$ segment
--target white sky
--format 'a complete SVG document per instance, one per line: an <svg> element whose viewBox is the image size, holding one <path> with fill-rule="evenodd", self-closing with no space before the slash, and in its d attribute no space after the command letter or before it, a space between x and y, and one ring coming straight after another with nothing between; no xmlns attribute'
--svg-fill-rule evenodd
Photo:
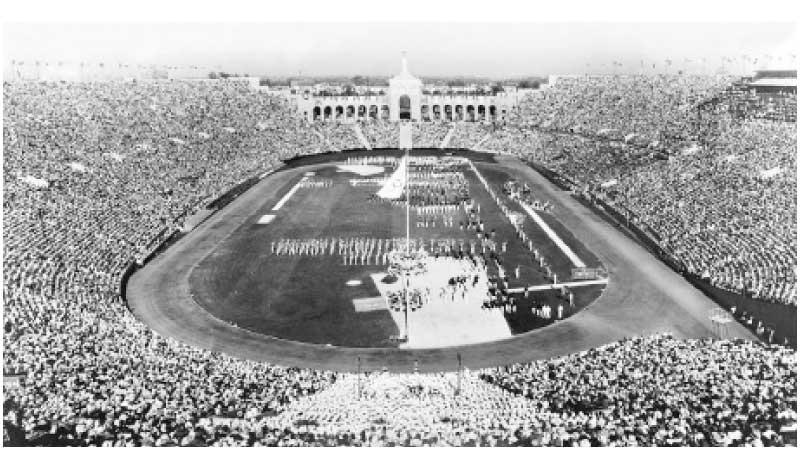
<svg viewBox="0 0 800 450"><path fill-rule="evenodd" d="M497 20L497 15L486 15L490 20L465 20L454 13L452 21L430 14L437 22L390 22L386 20L370 21L369 13L359 18L344 1L339 8L359 23L330 23L343 17L334 15L325 23L301 22L307 20L326 21L320 16L271 14L271 10L249 15L247 9L238 21L211 9L209 18L221 23L181 23L168 15L147 14L136 23L120 23L127 18L143 17L123 10L109 16L71 15L70 20L84 23L56 23L61 16L51 17L51 23L12 23L3 25L3 65L7 69L11 60L121 63L140 64L219 66L222 70L260 75L354 75L389 75L398 72L400 51L407 50L411 72L417 75L472 75L496 77L586 72L609 72L613 61L618 61L635 71L642 60L661 63L668 58L681 65L685 58L695 60L695 70L700 67L700 59L705 57L707 71L718 67L722 56L751 55L765 61L764 55L773 55L771 66L793 67L797 64L788 55L797 53L797 23L716 23L673 23L657 23L658 15L644 22L634 23L613 21L617 14L605 15L602 22L568 23L569 14L558 16L561 21L541 23L538 9L527 15L508 10ZM40 18L34 11L34 17L22 15L19 20L26 22ZM793 15L778 15L777 19L796 20ZM157 18L162 23L144 23L148 17ZM268 23L273 16L286 23ZM264 23L240 23L263 18ZM196 18L179 12L178 18ZM574 17L585 20L576 9Z"/></svg>

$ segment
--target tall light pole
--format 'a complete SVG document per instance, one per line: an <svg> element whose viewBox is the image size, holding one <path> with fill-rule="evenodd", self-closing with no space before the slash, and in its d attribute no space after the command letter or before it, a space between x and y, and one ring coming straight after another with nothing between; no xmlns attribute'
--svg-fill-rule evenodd
<svg viewBox="0 0 800 450"><path fill-rule="evenodd" d="M461 393L462 379L462 360L460 352L458 353L457 354L458 365L457 380L457 384L456 395L460 395Z"/></svg>
<svg viewBox="0 0 800 450"><path fill-rule="evenodd" d="M362 390L361 377L362 373L361 358L359 355L357 361L358 362L358 366L357 371L358 371L357 380L357 391L358 399L361 399L362 395Z"/></svg>

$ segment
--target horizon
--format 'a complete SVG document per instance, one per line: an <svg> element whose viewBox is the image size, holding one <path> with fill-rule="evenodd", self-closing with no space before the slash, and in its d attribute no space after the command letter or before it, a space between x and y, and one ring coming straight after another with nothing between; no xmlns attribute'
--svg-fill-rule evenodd
<svg viewBox="0 0 800 450"><path fill-rule="evenodd" d="M4 49L4 74L8 74L12 61L77 64L81 62L113 65L202 66L216 72L245 73L260 77L388 77L400 72L400 53L407 52L410 72L421 78L487 78L492 80L543 77L550 75L655 72L717 73L724 67L731 73L751 73L756 69L796 67L797 30L794 23L438 23L210 23L176 24L153 23L123 24L116 23L68 24L63 23L5 24L3 31Z"/></svg>

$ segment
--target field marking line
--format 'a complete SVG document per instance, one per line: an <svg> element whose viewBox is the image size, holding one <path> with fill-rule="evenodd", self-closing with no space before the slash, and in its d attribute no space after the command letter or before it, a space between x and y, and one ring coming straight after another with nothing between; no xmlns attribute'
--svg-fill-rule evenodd
<svg viewBox="0 0 800 450"><path fill-rule="evenodd" d="M570 260L575 267L582 268L586 267L586 265L561 239L533 209L521 201L517 201L521 206L536 223ZM486 189L491 193L491 191L488 183L471 160L468 160L469 165Z"/></svg>
<svg viewBox="0 0 800 450"><path fill-rule="evenodd" d="M257 220L257 224L264 225L262 224L267 224L271 223L274 219L276 215L270 214L265 214L267 215L262 215L258 221Z"/></svg>
<svg viewBox="0 0 800 450"><path fill-rule="evenodd" d="M376 297L358 298L352 299L352 303L356 312L358 313L387 310L389 309L388 303L385 298L381 295Z"/></svg>
<svg viewBox="0 0 800 450"><path fill-rule="evenodd" d="M305 176L295 184L292 189L288 192L283 197L272 209L272 211L278 211L300 187L301 183L307 179Z"/></svg>
<svg viewBox="0 0 800 450"><path fill-rule="evenodd" d="M607 284L609 280L608 278L601 278L603 279L581 281L560 283L543 285L530 286L527 288L529 292L546 290L559 289L562 287L577 287L602 284ZM514 288L506 290L511 293L516 293L523 292L525 288Z"/></svg>
<svg viewBox="0 0 800 450"><path fill-rule="evenodd" d="M521 206L536 223L557 246L570 260L575 267L582 268L586 267L586 265L572 250L547 224L534 210L522 201L517 201Z"/></svg>

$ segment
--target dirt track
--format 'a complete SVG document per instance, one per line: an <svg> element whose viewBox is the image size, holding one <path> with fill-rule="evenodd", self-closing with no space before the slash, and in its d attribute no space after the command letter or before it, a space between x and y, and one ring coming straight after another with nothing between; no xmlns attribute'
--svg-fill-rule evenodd
<svg viewBox="0 0 800 450"><path fill-rule="evenodd" d="M609 269L610 283L602 296L575 316L555 324L501 341L474 345L425 350L342 348L282 340L234 327L212 316L191 298L188 282L190 273L198 262L229 234L252 215L252 202L277 201L283 193L279 191L291 178L317 166L305 166L275 173L263 180L134 274L128 284L128 301L134 314L161 335L172 336L189 344L227 353L234 356L284 365L354 371L360 356L363 370L412 371L416 362L420 371L454 370L457 366L457 353L461 355L465 366L471 368L495 366L553 357L589 349L625 337L671 330L677 337L710 337L712 329L708 314L716 304L645 250L524 164L512 157L499 157L498 162L507 170L524 179L556 206L555 216ZM728 325L728 336L754 339L750 332L736 322Z"/></svg>

